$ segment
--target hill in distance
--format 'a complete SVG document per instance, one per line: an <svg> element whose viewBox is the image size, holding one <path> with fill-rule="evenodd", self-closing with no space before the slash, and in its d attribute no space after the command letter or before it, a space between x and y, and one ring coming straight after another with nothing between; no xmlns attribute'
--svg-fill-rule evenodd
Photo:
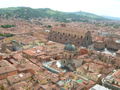
<svg viewBox="0 0 120 90"><path fill-rule="evenodd" d="M108 16L103 16L103 17L113 20L120 21L120 17L116 17Z"/></svg>
<svg viewBox="0 0 120 90"><path fill-rule="evenodd" d="M104 18L104 17L89 13L80 11L81 12L71 12L67 13L69 12L64 12L52 10L48 8L43 8L35 9L27 7L11 7L7 8L1 8L0 11L0 17L5 18L20 18L25 19L29 20L27 19L38 18L52 18L58 21L66 22L73 21L80 21L84 22L97 21L101 21L110 20L106 18Z"/></svg>

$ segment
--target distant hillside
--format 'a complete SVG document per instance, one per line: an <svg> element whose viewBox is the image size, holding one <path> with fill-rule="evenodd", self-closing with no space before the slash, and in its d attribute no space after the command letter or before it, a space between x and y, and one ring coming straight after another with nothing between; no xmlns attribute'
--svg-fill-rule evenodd
<svg viewBox="0 0 120 90"><path fill-rule="evenodd" d="M81 11L79 12L74 12L72 13L80 16L84 18L87 18L93 20L109 20L101 16L96 15L91 13Z"/></svg>
<svg viewBox="0 0 120 90"><path fill-rule="evenodd" d="M52 18L58 21L68 22L69 21L80 21L84 22L95 21L107 20L106 18L99 16L89 13L83 12L74 12L70 13L57 11L52 10L48 8L33 9L28 7L11 7L9 8L1 8L0 11L0 17L7 18L14 18L12 17L17 18L27 19L36 18Z"/></svg>
<svg viewBox="0 0 120 90"><path fill-rule="evenodd" d="M102 16L109 19L114 20L120 21L120 17L116 17L106 16Z"/></svg>

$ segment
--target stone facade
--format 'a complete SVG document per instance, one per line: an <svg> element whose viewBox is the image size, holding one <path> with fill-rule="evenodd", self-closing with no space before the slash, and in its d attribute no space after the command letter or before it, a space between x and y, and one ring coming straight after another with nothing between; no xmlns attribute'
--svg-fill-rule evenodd
<svg viewBox="0 0 120 90"><path fill-rule="evenodd" d="M88 47L88 46L92 44L92 41L91 32L89 31L78 30L77 28L77 30L75 29L69 28L71 29L65 28L61 28L59 29L51 30L50 34L49 32L48 40L51 40L52 41L61 43L66 44L70 43L75 45L79 47L80 46Z"/></svg>

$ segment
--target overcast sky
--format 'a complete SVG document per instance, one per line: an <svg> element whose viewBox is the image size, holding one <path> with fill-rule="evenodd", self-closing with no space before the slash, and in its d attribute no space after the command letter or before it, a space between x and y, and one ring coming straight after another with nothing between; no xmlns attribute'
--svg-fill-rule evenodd
<svg viewBox="0 0 120 90"><path fill-rule="evenodd" d="M120 17L120 0L0 0L0 8L13 7L19 6L23 6L35 8L50 8L56 10L68 12L80 11L84 11L94 13L100 15L105 15L109 16Z"/></svg>

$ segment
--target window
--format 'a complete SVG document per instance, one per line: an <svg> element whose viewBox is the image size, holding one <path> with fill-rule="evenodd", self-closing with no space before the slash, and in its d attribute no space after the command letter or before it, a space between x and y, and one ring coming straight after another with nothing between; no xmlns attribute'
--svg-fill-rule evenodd
<svg viewBox="0 0 120 90"><path fill-rule="evenodd" d="M64 61L63 61L64 63L66 62Z"/></svg>
<svg viewBox="0 0 120 90"><path fill-rule="evenodd" d="M60 41L62 39L60 36Z"/></svg>
<svg viewBox="0 0 120 90"><path fill-rule="evenodd" d="M81 40L83 37L84 36L81 36Z"/></svg>
<svg viewBox="0 0 120 90"><path fill-rule="evenodd" d="M77 35L73 36L76 37L76 36Z"/></svg>

